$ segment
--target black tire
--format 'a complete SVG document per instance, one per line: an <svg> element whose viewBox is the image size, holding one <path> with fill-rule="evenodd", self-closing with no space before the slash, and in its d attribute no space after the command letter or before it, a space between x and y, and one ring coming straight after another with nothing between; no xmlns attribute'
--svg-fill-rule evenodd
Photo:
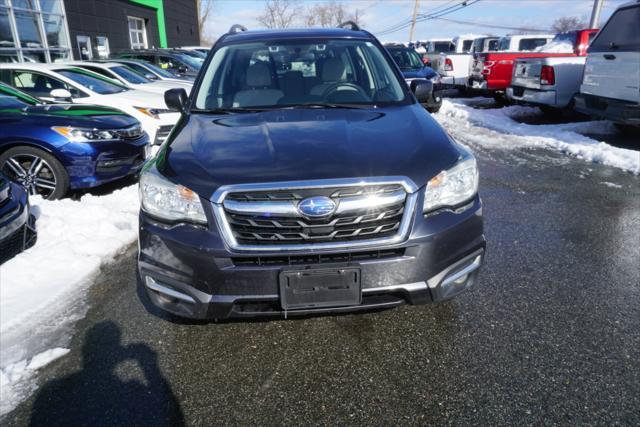
<svg viewBox="0 0 640 427"><path fill-rule="evenodd" d="M442 105L436 105L438 106L426 107L425 107L428 112L433 114L438 112L440 110L441 106Z"/></svg>
<svg viewBox="0 0 640 427"><path fill-rule="evenodd" d="M69 190L69 177L67 172L61 163L51 154L43 150L34 147L26 146L15 146L5 151L0 154L0 168L5 174L25 187L30 195L40 195L44 198L49 200L58 199L64 196ZM30 172L35 162L37 169L37 173L32 173L28 176L23 174Z"/></svg>

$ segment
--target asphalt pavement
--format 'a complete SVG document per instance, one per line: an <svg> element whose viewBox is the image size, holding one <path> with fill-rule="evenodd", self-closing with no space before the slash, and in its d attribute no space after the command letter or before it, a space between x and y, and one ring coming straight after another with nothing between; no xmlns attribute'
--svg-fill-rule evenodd
<svg viewBox="0 0 640 427"><path fill-rule="evenodd" d="M178 322L153 308L136 285L134 246L102 271L89 295L91 309L77 325L70 346L72 352L41 370L37 392L1 421L3 425L228 425L337 424L376 425L415 424L452 425L640 425L640 179L619 170L536 149L490 151L472 146L479 158L488 250L485 266L475 287L460 297L440 305L404 306L390 310L349 315L216 323Z"/></svg>

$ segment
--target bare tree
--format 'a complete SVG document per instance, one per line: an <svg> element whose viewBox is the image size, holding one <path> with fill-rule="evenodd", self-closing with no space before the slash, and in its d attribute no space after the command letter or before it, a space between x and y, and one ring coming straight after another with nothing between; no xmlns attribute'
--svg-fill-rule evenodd
<svg viewBox="0 0 640 427"><path fill-rule="evenodd" d="M271 29L276 28L289 28L294 22L296 18L302 12L298 0L266 0L263 13L257 18L259 22L267 28Z"/></svg>
<svg viewBox="0 0 640 427"><path fill-rule="evenodd" d="M196 0L197 9L198 13L198 21L199 37L201 42L207 42L211 41L205 34L204 28L207 20L212 10L213 10L214 0Z"/></svg>
<svg viewBox="0 0 640 427"><path fill-rule="evenodd" d="M310 27L314 26L325 27L334 27L347 20L351 20L358 24L360 24L362 20L362 10L356 9L353 13L349 13L344 6L344 4L336 2L336 0L330 0L323 3L317 3L309 7L305 14L305 24Z"/></svg>
<svg viewBox="0 0 640 427"><path fill-rule="evenodd" d="M583 20L577 17L560 17L555 20L552 25L551 29L557 33L586 28L588 24Z"/></svg>

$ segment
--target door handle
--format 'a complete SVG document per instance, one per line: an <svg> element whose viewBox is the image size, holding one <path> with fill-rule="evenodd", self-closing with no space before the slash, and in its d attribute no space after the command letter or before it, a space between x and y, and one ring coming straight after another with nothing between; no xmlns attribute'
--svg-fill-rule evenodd
<svg viewBox="0 0 640 427"><path fill-rule="evenodd" d="M616 56L612 54L605 54L603 55L606 60L615 60L616 58Z"/></svg>

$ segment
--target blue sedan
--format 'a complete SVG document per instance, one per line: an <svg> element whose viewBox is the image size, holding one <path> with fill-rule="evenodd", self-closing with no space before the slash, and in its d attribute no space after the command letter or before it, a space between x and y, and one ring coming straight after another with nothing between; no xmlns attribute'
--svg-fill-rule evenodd
<svg viewBox="0 0 640 427"><path fill-rule="evenodd" d="M27 189L31 195L37 194L48 199L62 198L70 189L83 189L95 187L137 173L145 162L149 151L148 138L137 120L118 110L98 106L66 104L44 104L39 100L6 85L0 83L0 170Z"/></svg>

